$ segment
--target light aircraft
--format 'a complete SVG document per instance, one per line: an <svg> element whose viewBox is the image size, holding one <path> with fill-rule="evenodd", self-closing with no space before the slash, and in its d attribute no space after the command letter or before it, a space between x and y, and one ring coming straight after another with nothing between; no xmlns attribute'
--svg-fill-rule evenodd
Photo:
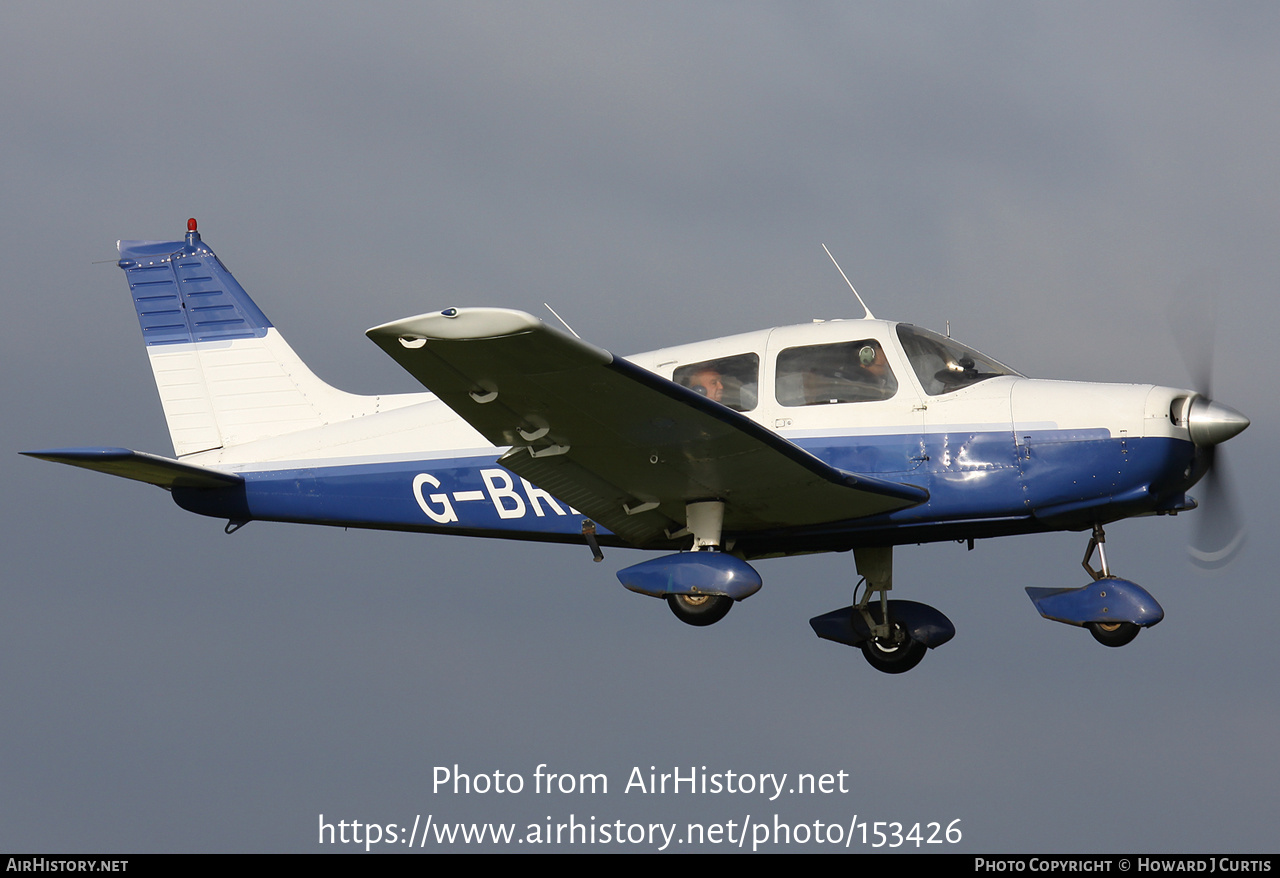
<svg viewBox="0 0 1280 878"><path fill-rule="evenodd" d="M900 674L955 634L945 614L923 603L891 599L893 546L1065 530L1091 532L1083 564L1093 580L1082 588L1026 589L1043 617L1088 629L1104 645L1120 646L1164 617L1159 604L1142 587L1113 575L1106 562L1103 525L1126 517L1194 510L1186 491L1211 469L1215 447L1249 426L1248 418L1198 392L1170 387L1033 380L946 336L906 324L865 317L770 329L620 358L517 310L451 307L374 327L366 334L430 392L365 397L339 391L315 377L201 238L194 218L183 241L118 243L174 448L174 458L110 447L45 450L26 454L161 486L182 509L227 520L226 532L260 520L585 544L599 561L603 545L665 552L616 573L627 589L665 600L678 618L694 626L713 624L763 585L750 559L852 549L859 579L850 604L810 620L817 636L860 648L873 668Z"/></svg>

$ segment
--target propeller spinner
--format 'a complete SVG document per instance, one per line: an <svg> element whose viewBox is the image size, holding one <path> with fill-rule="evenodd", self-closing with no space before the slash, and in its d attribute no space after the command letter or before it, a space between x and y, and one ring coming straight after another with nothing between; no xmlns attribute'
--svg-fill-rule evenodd
<svg viewBox="0 0 1280 878"><path fill-rule="evenodd" d="M1205 569L1217 569L1229 563L1244 543L1246 531L1229 487L1223 457L1217 446L1240 433L1249 426L1250 420L1235 409L1212 400L1214 345L1217 320L1217 304L1214 296L1204 297L1200 291L1220 284L1195 284L1182 287L1169 304L1167 315L1170 327L1197 394L1187 400L1184 410L1184 421L1201 460L1198 467L1204 473L1195 528L1188 550L1192 562Z"/></svg>
<svg viewBox="0 0 1280 878"><path fill-rule="evenodd" d="M1235 409L1202 396L1192 398L1187 409L1186 422L1190 438L1203 455L1206 473L1203 482L1204 488L1195 533L1188 548L1192 562L1205 569L1214 569L1224 566L1233 558L1245 541L1246 532L1236 508L1218 445L1237 435L1250 425L1250 420Z"/></svg>

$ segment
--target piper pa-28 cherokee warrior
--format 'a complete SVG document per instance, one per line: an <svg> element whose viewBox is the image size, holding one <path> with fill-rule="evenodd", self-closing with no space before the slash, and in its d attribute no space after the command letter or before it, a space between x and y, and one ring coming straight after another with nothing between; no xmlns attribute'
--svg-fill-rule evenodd
<svg viewBox="0 0 1280 878"><path fill-rule="evenodd" d="M126 273L174 447L175 459L113 447L46 450L27 454L161 486L186 510L227 520L227 533L255 519L588 545L598 561L604 545L666 552L616 573L625 588L665 600L678 618L694 626L712 625L763 585L750 559L852 549L860 579L850 605L810 619L817 636L857 647L878 671L903 673L955 634L951 620L930 605L890 598L893 546L1067 530L1091 532L1083 564L1093 581L1082 588L1026 589L1045 618L1088 629L1103 645L1120 646L1164 617L1159 605L1144 588L1110 573L1103 550L1104 524L1132 516L1175 513L1196 508L1185 492L1210 470L1216 446L1248 427L1249 419L1195 391L1158 386L1033 380L953 340L920 327L866 317L777 328L675 347L623 359L517 310L451 307L371 328L366 334L430 392L383 396L350 395L325 384L308 369L188 221L185 241L120 241L118 264Z"/></svg>

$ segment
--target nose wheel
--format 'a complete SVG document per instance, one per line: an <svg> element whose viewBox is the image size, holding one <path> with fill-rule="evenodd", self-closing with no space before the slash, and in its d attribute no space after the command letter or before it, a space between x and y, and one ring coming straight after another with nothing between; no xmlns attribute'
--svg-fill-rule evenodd
<svg viewBox="0 0 1280 878"><path fill-rule="evenodd" d="M1096 641L1107 647L1118 648L1126 645L1133 641L1141 631L1141 627L1131 622L1119 621L1117 622L1090 622L1086 626ZM1095 582L1112 578L1105 552L1105 532L1101 525L1095 524L1082 564ZM1096 571L1090 563L1096 550L1102 568Z"/></svg>
<svg viewBox="0 0 1280 878"><path fill-rule="evenodd" d="M1130 622L1116 622L1112 623L1094 622L1087 626L1094 639L1105 646L1112 647L1121 647L1128 644L1137 636L1142 628Z"/></svg>
<svg viewBox="0 0 1280 878"><path fill-rule="evenodd" d="M1141 586L1111 574L1104 549L1105 535L1101 525L1095 525L1082 564L1093 581L1089 586L1061 589L1027 587L1026 592L1042 616L1048 619L1087 629L1097 642L1111 648L1123 647L1133 641L1144 627L1151 627L1163 619L1164 613L1157 601ZM1091 564L1096 553L1101 569L1095 569Z"/></svg>

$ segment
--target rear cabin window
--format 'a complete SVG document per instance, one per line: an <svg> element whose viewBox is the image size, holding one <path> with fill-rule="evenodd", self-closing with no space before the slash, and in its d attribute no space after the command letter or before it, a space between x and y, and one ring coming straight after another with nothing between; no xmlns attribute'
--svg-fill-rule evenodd
<svg viewBox="0 0 1280 878"><path fill-rule="evenodd" d="M739 412L751 411L756 407L758 400L759 368L759 356L753 353L749 353L686 365L676 369L673 376L675 382Z"/></svg>
<svg viewBox="0 0 1280 878"><path fill-rule="evenodd" d="M777 359L776 398L780 404L792 407L887 400L896 394L898 383L879 342L872 339L851 342L788 348L780 352Z"/></svg>

